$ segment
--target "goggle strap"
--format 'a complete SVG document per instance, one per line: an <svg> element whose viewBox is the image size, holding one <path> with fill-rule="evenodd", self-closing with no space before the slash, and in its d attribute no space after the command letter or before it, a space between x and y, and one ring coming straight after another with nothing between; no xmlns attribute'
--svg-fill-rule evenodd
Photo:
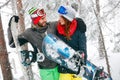
<svg viewBox="0 0 120 80"><path fill-rule="evenodd" d="M38 17L38 15L36 14L32 14L31 17L34 18Z"/></svg>

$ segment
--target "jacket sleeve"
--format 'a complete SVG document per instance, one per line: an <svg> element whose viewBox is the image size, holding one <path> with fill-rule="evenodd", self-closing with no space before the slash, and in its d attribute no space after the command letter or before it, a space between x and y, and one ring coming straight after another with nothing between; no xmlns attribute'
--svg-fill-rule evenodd
<svg viewBox="0 0 120 80"><path fill-rule="evenodd" d="M78 27L80 27L77 29L79 29L81 33L85 33L86 31L86 25L82 19L80 18L76 18Z"/></svg>
<svg viewBox="0 0 120 80"><path fill-rule="evenodd" d="M29 29L26 30L22 33L19 35L18 34L18 39L20 46L21 46L28 42L29 39L28 38L29 35L28 34Z"/></svg>
<svg viewBox="0 0 120 80"><path fill-rule="evenodd" d="M47 32L49 33L56 34L57 21L53 21L55 22L49 22L47 23L48 27Z"/></svg>
<svg viewBox="0 0 120 80"><path fill-rule="evenodd" d="M86 42L86 37L85 33L81 33L80 31L79 38L79 50L84 51L85 54L87 54L87 45L86 47L87 40Z"/></svg>
<svg viewBox="0 0 120 80"><path fill-rule="evenodd" d="M79 50L83 51L85 54L85 61L87 58L87 41L85 31L86 33L86 25L82 19L81 18L77 18L78 23L79 35Z"/></svg>

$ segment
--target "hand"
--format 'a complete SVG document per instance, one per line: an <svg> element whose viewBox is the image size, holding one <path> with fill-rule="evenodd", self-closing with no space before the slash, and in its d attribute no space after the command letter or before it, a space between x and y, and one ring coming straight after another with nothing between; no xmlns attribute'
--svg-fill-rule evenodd
<svg viewBox="0 0 120 80"><path fill-rule="evenodd" d="M24 50L22 51L20 51L22 55L23 58L22 59L23 62L21 63L25 66L27 66L31 64L31 63L36 61L36 53L32 51Z"/></svg>
<svg viewBox="0 0 120 80"><path fill-rule="evenodd" d="M15 18L15 22L18 23L19 19L19 16L14 15L13 17Z"/></svg>

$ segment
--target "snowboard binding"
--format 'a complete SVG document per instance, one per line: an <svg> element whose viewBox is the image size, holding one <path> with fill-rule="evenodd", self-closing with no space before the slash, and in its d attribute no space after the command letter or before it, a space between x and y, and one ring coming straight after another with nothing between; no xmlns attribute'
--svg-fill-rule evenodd
<svg viewBox="0 0 120 80"><path fill-rule="evenodd" d="M41 53L37 53L37 62L43 62L45 60L45 56Z"/></svg>
<svg viewBox="0 0 120 80"><path fill-rule="evenodd" d="M79 51L75 52L78 53L72 56L74 57L70 58L71 63L72 62L75 62L75 66L76 64L78 68L79 66L79 69L77 73L75 74L79 74L81 69L81 66L85 65L85 63L84 56L85 58L84 53L83 51Z"/></svg>
<svg viewBox="0 0 120 80"><path fill-rule="evenodd" d="M105 78L104 71L103 73L104 68L100 66L101 67L96 68L95 71L94 75L93 76L93 80L103 80Z"/></svg>
<svg viewBox="0 0 120 80"><path fill-rule="evenodd" d="M77 54L73 55L74 56L70 59L72 63L73 62L76 62L76 66L77 65L81 66L85 64L84 56L84 52L78 51Z"/></svg>
<svg viewBox="0 0 120 80"><path fill-rule="evenodd" d="M101 66L97 67L96 67L94 71L87 69L89 68L84 69L88 72L83 76L85 77L89 80L113 80L111 78L109 79L107 74L104 72L104 68Z"/></svg>
<svg viewBox="0 0 120 80"><path fill-rule="evenodd" d="M23 51L19 51L21 52L21 56L23 56L22 60L22 64L25 66L29 66L32 62L37 62L35 61L39 62L43 62L45 58L45 56L41 53L36 53L32 51L24 50Z"/></svg>

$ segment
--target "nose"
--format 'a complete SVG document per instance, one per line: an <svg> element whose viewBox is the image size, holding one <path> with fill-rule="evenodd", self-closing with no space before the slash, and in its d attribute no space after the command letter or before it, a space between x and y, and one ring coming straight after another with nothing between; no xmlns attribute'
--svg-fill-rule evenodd
<svg viewBox="0 0 120 80"><path fill-rule="evenodd" d="M45 17L44 19L45 23L47 20Z"/></svg>

